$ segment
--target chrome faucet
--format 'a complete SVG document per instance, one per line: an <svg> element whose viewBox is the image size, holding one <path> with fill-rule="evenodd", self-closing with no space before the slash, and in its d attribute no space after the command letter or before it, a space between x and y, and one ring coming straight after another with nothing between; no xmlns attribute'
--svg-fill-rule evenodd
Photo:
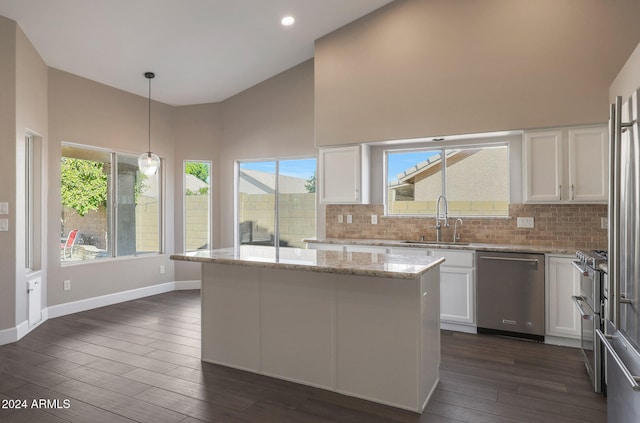
<svg viewBox="0 0 640 423"><path fill-rule="evenodd" d="M463 222L461 218L458 218L455 222L454 226L454 230L453 241L454 243L458 241L460 238L460 234L457 233L457 229L458 223L462 226Z"/></svg>
<svg viewBox="0 0 640 423"><path fill-rule="evenodd" d="M435 226L436 232L436 241L439 242L441 241L441 229L443 225L439 222L444 219L444 226L449 228L448 217L448 204L445 195L440 195L437 200L436 209L436 222ZM441 217L440 213L441 207L440 205L442 200L444 200L444 217Z"/></svg>

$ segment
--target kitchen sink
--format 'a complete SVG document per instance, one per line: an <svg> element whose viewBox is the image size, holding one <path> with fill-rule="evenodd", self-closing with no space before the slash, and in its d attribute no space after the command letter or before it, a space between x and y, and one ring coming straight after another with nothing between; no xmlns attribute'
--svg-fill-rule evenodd
<svg viewBox="0 0 640 423"><path fill-rule="evenodd" d="M434 245L454 245L465 246L471 244L467 242L463 242L441 241L421 241L405 240L400 242L407 244L413 244Z"/></svg>

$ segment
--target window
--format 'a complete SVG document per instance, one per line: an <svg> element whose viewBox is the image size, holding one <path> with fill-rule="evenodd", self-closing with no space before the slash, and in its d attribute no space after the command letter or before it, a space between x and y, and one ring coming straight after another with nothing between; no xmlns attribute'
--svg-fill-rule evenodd
<svg viewBox="0 0 640 423"><path fill-rule="evenodd" d="M206 161L184 161L184 245L185 251L193 251L199 249L206 249L210 248L210 236L211 232L210 227L210 210L211 200L210 185L211 163Z"/></svg>
<svg viewBox="0 0 640 423"><path fill-rule="evenodd" d="M448 201L448 211L450 216L507 216L509 200L509 157L507 144L485 145L479 146L468 146L385 151L387 183L386 198L386 215L435 215L437 198L443 194Z"/></svg>
<svg viewBox="0 0 640 423"><path fill-rule="evenodd" d="M138 171L137 156L112 152L71 144L63 144L61 163L61 194L62 204L61 227L61 247L60 256L62 261L81 261L155 253L161 253L161 182L160 171L155 175L147 176Z"/></svg>
<svg viewBox="0 0 640 423"><path fill-rule="evenodd" d="M34 179L34 137L28 134L25 138L25 226L25 269L34 270L34 249L35 245L34 238L34 210L35 206Z"/></svg>
<svg viewBox="0 0 640 423"><path fill-rule="evenodd" d="M237 163L237 201L236 205L237 227L236 245L259 245L284 246L305 248L302 239L316 236L316 196L315 191L316 158L311 158L264 161L242 162Z"/></svg>

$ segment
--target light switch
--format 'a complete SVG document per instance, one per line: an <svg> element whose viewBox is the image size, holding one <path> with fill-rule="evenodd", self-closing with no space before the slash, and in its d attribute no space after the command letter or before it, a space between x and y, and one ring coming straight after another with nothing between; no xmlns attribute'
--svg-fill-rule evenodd
<svg viewBox="0 0 640 423"><path fill-rule="evenodd" d="M0 219L0 231L8 231L9 229L9 220L7 219Z"/></svg>
<svg viewBox="0 0 640 423"><path fill-rule="evenodd" d="M9 214L9 203L7 202L0 202L0 215L5 215Z"/></svg>

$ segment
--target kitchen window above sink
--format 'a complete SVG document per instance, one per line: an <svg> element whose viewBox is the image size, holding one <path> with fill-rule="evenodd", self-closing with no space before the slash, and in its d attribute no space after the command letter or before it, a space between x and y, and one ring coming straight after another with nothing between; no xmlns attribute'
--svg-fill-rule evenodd
<svg viewBox="0 0 640 423"><path fill-rule="evenodd" d="M442 195L446 196L449 216L507 216L510 196L509 177L509 152L507 143L485 143L481 144L460 146L454 145L405 149L385 149L386 182L385 199L386 214L390 216L435 216L437 199Z"/></svg>

